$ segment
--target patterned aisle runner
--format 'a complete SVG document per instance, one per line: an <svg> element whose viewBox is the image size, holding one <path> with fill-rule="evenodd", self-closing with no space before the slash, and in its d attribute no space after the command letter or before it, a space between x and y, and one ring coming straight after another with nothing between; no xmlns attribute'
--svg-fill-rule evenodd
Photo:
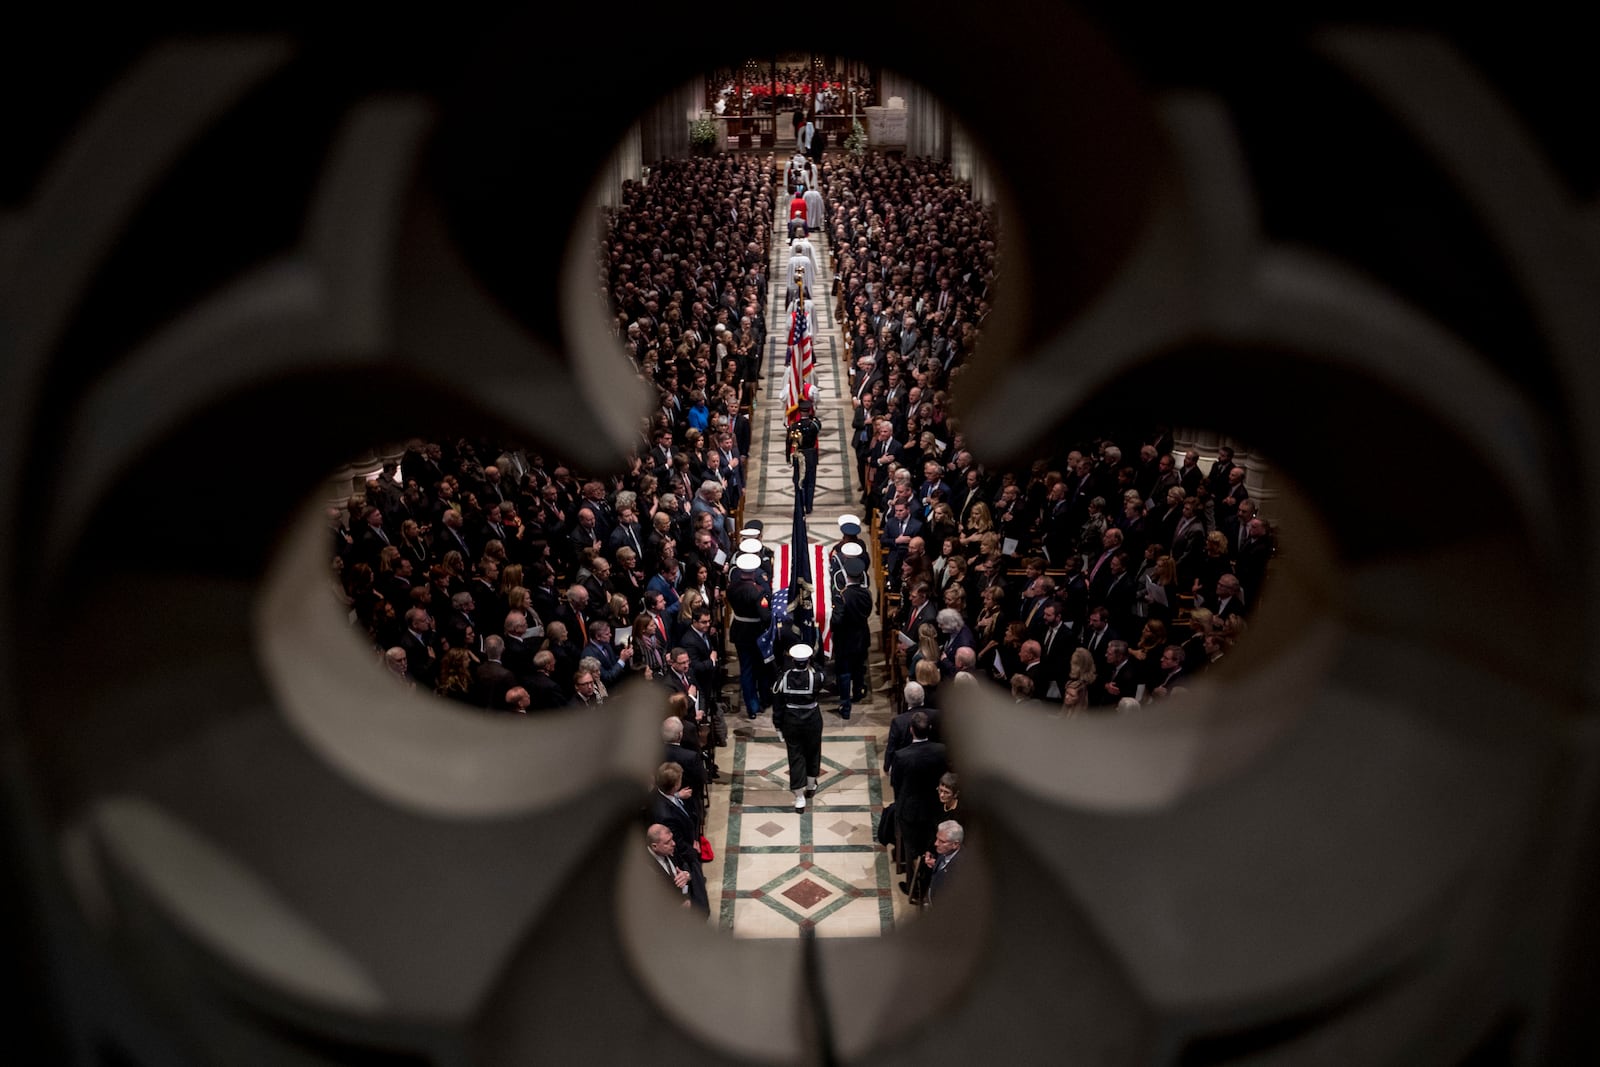
<svg viewBox="0 0 1600 1067"><path fill-rule="evenodd" d="M887 852L874 841L874 828L891 791L880 767L890 708L882 694L856 705L850 722L840 720L833 697L824 695L823 768L818 792L804 813L796 815L788 786L786 749L767 714L752 722L736 713L730 738L732 761L723 760L724 780L714 785L708 832L718 856L706 869L714 920L737 937L794 937L805 927L822 936L880 936L911 909L897 890ZM784 453L786 429L782 399L788 322L783 300L788 256L786 197L779 200L769 267L768 344L748 470L746 519L762 519L769 544L787 542L791 537L794 491ZM846 449L850 423L849 390L830 290L832 274L825 229L809 236L822 266L814 294L817 411L824 424L815 502L808 533L813 543L830 544L838 539L837 516L859 512L852 459Z"/></svg>

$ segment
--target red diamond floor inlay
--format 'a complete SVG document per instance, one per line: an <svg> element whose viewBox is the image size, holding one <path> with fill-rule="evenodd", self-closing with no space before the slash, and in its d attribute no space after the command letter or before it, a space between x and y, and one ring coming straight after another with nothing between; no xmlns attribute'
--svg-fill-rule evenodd
<svg viewBox="0 0 1600 1067"><path fill-rule="evenodd" d="M810 909L822 900L833 895L833 891L808 878L804 878L781 892L783 895L804 909Z"/></svg>

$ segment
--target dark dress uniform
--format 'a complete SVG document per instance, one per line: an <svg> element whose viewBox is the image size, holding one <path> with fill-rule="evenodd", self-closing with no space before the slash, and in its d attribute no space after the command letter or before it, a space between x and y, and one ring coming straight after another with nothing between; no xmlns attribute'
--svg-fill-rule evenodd
<svg viewBox="0 0 1600 1067"><path fill-rule="evenodd" d="M808 645L799 644L792 646L793 666L782 672L774 686L774 723L783 737L788 752L790 789L796 794L795 809L803 812L806 798L814 794L820 769L822 734L822 720L819 702L822 680L820 673L808 663L813 650Z"/></svg>
<svg viewBox="0 0 1600 1067"><path fill-rule="evenodd" d="M754 571L736 570L729 586L727 595L733 614L730 635L739 659L741 693L748 717L755 718L763 706L770 703L770 696L763 691L758 682L762 657L757 644L758 638L768 630L771 622L770 588L758 568Z"/></svg>
<svg viewBox="0 0 1600 1067"><path fill-rule="evenodd" d="M808 515L812 512L815 493L817 466L819 455L819 442L822 424L809 401L803 401L800 408L800 416L790 428L788 453L791 457L797 450L804 461L803 476L799 488L804 511Z"/></svg>
<svg viewBox="0 0 1600 1067"><path fill-rule="evenodd" d="M870 645L869 625L873 609L873 595L860 583L861 576L865 571L865 563L858 557L851 557L843 565L850 580L834 599L832 629L840 699L839 711L842 718L849 719L853 700L866 698L868 687L867 661Z"/></svg>

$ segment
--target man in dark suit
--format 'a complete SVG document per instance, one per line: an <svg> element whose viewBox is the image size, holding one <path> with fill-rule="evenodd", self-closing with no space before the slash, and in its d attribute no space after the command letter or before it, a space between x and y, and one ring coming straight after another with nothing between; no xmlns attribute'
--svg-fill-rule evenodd
<svg viewBox="0 0 1600 1067"><path fill-rule="evenodd" d="M528 626L525 614L521 611L512 611L507 613L503 624L504 650L502 658L503 663L517 678L520 683L526 686L533 672L534 643L527 639Z"/></svg>
<svg viewBox="0 0 1600 1067"><path fill-rule="evenodd" d="M609 623L603 620L597 620L589 625L589 639L580 652L580 657L592 657L601 664L601 682L609 689L626 675L633 652L632 644L623 648L619 654L611 642L612 633Z"/></svg>
<svg viewBox="0 0 1600 1067"><path fill-rule="evenodd" d="M1216 498L1215 509L1220 521L1235 519L1237 510L1242 503L1249 498L1249 491L1245 484L1246 469L1236 465L1228 473L1228 485L1226 493Z"/></svg>
<svg viewBox="0 0 1600 1067"><path fill-rule="evenodd" d="M1044 554L1051 563L1060 566L1074 551L1077 531L1070 524L1071 510L1068 500L1068 484L1063 480L1055 483L1050 487L1036 520Z"/></svg>
<svg viewBox="0 0 1600 1067"><path fill-rule="evenodd" d="M1040 645L1041 670L1047 690L1050 683L1064 684L1069 674L1071 654L1078 644L1071 627L1064 619L1064 608L1060 601L1052 599L1046 602L1041 612L1040 624L1034 638Z"/></svg>
<svg viewBox="0 0 1600 1067"><path fill-rule="evenodd" d="M682 771L676 762L664 762L657 767L655 790L650 797L647 818L651 824L660 824L669 830L674 841L672 860L680 869L689 873L689 897L693 908L709 914L709 902L698 849L700 835L687 803L692 794L692 789L683 785Z"/></svg>
<svg viewBox="0 0 1600 1067"><path fill-rule="evenodd" d="M488 710L507 711L506 693L519 683L517 676L502 663L505 644L501 636L489 635L483 639L484 662L478 667L475 678L477 702Z"/></svg>
<svg viewBox="0 0 1600 1067"><path fill-rule="evenodd" d="M896 754L911 743L911 721L916 714L924 714L929 724L929 740L938 741L938 710L925 707L926 694L923 685L914 681L905 683L903 694L906 710L895 716L891 721L884 747L883 773L892 774Z"/></svg>
<svg viewBox="0 0 1600 1067"><path fill-rule="evenodd" d="M1199 453L1191 449L1186 452L1179 472L1180 484L1185 491L1186 496L1193 497L1204 478L1199 467Z"/></svg>
<svg viewBox="0 0 1600 1067"><path fill-rule="evenodd" d="M665 761L677 764L681 768L683 785L693 791L687 802L698 832L703 832L709 796L706 765L701 753L683 744L684 734L683 719L673 716L664 720L662 730Z"/></svg>
<svg viewBox="0 0 1600 1067"><path fill-rule="evenodd" d="M432 558L436 561L441 560L445 554L452 550L460 552L464 562L474 560L476 556L465 535L461 513L452 508L443 512L439 522L435 527L432 539Z"/></svg>
<svg viewBox="0 0 1600 1067"><path fill-rule="evenodd" d="M1095 656L1098 671L1103 670L1108 642L1121 639L1121 635L1110 626L1110 612L1102 605L1090 610L1081 643Z"/></svg>
<svg viewBox="0 0 1600 1067"><path fill-rule="evenodd" d="M1142 626L1133 611L1138 586L1128 566L1128 556L1126 552L1120 551L1113 556L1103 576L1108 576L1095 599L1109 611L1112 626L1125 633L1133 633ZM1091 596L1095 595L1091 588Z"/></svg>
<svg viewBox="0 0 1600 1067"><path fill-rule="evenodd" d="M1206 477L1207 484L1214 499L1220 500L1228 493L1229 473L1235 466L1233 459L1234 451L1229 447L1223 446L1218 449L1218 455Z"/></svg>
<svg viewBox="0 0 1600 1067"><path fill-rule="evenodd" d="M1170 549L1169 553L1181 569L1204 556L1204 548L1207 531L1201 517L1199 499L1190 497L1184 500L1181 506L1180 516L1174 525L1169 540Z"/></svg>
<svg viewBox="0 0 1600 1067"><path fill-rule="evenodd" d="M1127 643L1120 639L1107 641L1103 666L1097 666L1097 679L1090 691L1090 705L1094 707L1115 707L1122 698L1134 696L1138 684L1135 663L1129 655Z"/></svg>
<svg viewBox="0 0 1600 1067"><path fill-rule="evenodd" d="M719 659L711 627L712 617L710 608L702 605L695 609L681 640L681 645L689 655L690 672L701 695L712 726L714 744L726 744L726 728L719 699L720 675Z"/></svg>
<svg viewBox="0 0 1600 1067"><path fill-rule="evenodd" d="M676 840L671 830L664 825L657 823L647 826L647 845L651 860L662 872L672 891L681 897L683 909L693 908L691 884L693 875L678 866L675 860L676 850Z"/></svg>
<svg viewBox="0 0 1600 1067"><path fill-rule="evenodd" d="M1246 614L1246 607L1239 579L1231 574L1224 574L1218 579L1213 596L1196 596L1196 606L1209 606L1218 620L1225 620L1233 616Z"/></svg>
<svg viewBox="0 0 1600 1067"><path fill-rule="evenodd" d="M368 506L364 512L365 528L356 536L354 548L358 561L368 563L376 571L379 553L390 544L390 540L383 526L384 521L381 509L375 506Z"/></svg>
<svg viewBox="0 0 1600 1067"><path fill-rule="evenodd" d="M530 707L534 710L554 709L565 706L569 699L568 695L555 678L557 663L556 655L548 650L542 650L532 655L531 670L524 680L524 687L530 696Z"/></svg>
<svg viewBox="0 0 1600 1067"><path fill-rule="evenodd" d="M937 897L949 889L951 875L957 864L964 840L964 827L953 819L938 824L933 851L924 854L923 861L928 874L928 886L924 901L930 906L934 905Z"/></svg>
<svg viewBox="0 0 1600 1067"><path fill-rule="evenodd" d="M476 604L470 592L463 591L451 597L449 609L445 610L442 629L444 633L450 640L451 647L459 647L464 635L470 632L475 636L466 645L473 653L481 653L481 637L474 616Z"/></svg>
<svg viewBox="0 0 1600 1067"><path fill-rule="evenodd" d="M903 447L893 436L894 429L891 420L881 419L875 423L875 435L867 449L865 468L867 476L868 496L872 490L879 489L888 481L889 464L899 462Z"/></svg>
<svg viewBox="0 0 1600 1067"><path fill-rule="evenodd" d="M720 779L720 771L715 762L715 739L708 695L698 684L692 669L690 653L682 646L674 646L666 655L664 665L665 669L659 679L669 691L683 694L688 702L690 715L686 722L686 727L692 727L691 742L704 754L712 781Z"/></svg>
<svg viewBox="0 0 1600 1067"><path fill-rule="evenodd" d="M912 584L907 593L907 599L901 613L901 630L914 640L918 638L920 627L926 623L935 623L937 610L929 599L930 591L927 581L919 581Z"/></svg>
<svg viewBox="0 0 1600 1067"><path fill-rule="evenodd" d="M571 550L574 557L580 557L584 548L597 547L603 549L605 542L598 520L598 516L592 507L585 505L577 509L577 522L569 534Z"/></svg>
<svg viewBox="0 0 1600 1067"><path fill-rule="evenodd" d="M1184 649L1177 645L1168 645L1163 651L1157 667L1151 676L1151 687L1147 697L1157 700L1166 699L1175 687L1184 684L1186 673L1183 668L1185 657Z"/></svg>
<svg viewBox="0 0 1600 1067"><path fill-rule="evenodd" d="M407 677L419 685L431 690L436 679L439 663L439 656L433 634L433 620L422 607L412 607L405 614L406 630L401 637L399 646L407 653Z"/></svg>
<svg viewBox="0 0 1600 1067"><path fill-rule="evenodd" d="M946 749L942 743L930 740L931 725L926 711L913 714L910 724L911 741L896 753L890 781L895 793L897 855L906 870L908 882L901 882L901 888L912 896L914 904L920 902L921 895L918 886L911 885L918 860L932 845L938 815L941 809L937 791L939 781L949 768Z"/></svg>
<svg viewBox="0 0 1600 1067"><path fill-rule="evenodd" d="M885 517L880 538L881 547L885 555L885 566L888 573L895 574L905 557L910 540L922 533L923 521L911 512L910 503L896 501L890 514Z"/></svg>
<svg viewBox="0 0 1600 1067"><path fill-rule="evenodd" d="M1266 521L1258 517L1252 517L1240 535L1237 548L1235 569L1243 594L1253 602L1258 602L1268 565L1274 552L1271 533Z"/></svg>
<svg viewBox="0 0 1600 1067"><path fill-rule="evenodd" d="M394 560L389 573L378 577L375 584L380 593L400 610L410 603L410 592L414 584L421 584L414 574L412 559L403 554Z"/></svg>
<svg viewBox="0 0 1600 1067"><path fill-rule="evenodd" d="M1089 590L1087 580L1082 569L1082 558L1074 553L1066 558L1066 573L1058 585L1055 598L1062 603L1062 621L1071 627L1075 639L1081 636L1089 606Z"/></svg>

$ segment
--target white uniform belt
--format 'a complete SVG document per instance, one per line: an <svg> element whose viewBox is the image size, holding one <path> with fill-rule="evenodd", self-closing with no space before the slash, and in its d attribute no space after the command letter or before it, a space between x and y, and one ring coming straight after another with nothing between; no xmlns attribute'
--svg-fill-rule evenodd
<svg viewBox="0 0 1600 1067"><path fill-rule="evenodd" d="M747 617L735 614L733 616L734 621L749 623L761 623L759 617Z"/></svg>

